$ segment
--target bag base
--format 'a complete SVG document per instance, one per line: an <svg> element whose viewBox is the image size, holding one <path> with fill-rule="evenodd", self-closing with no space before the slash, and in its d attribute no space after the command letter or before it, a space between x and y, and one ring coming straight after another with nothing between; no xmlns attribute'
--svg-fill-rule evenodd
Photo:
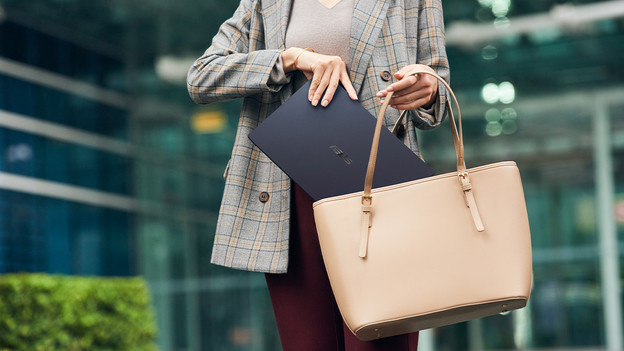
<svg viewBox="0 0 624 351"><path fill-rule="evenodd" d="M415 316L411 316L388 321L380 322L363 326L354 331L355 336L362 341L368 341L412 332L466 321L489 316L525 307L527 303L527 299L523 297L490 302L475 304L448 309L441 311Z"/></svg>

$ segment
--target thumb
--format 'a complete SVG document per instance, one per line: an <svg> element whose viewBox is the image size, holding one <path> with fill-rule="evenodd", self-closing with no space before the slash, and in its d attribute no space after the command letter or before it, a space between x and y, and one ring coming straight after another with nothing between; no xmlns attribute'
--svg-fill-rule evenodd
<svg viewBox="0 0 624 351"><path fill-rule="evenodd" d="M394 72L394 77L397 79L401 79L407 74L409 70L409 66L405 66L395 73Z"/></svg>

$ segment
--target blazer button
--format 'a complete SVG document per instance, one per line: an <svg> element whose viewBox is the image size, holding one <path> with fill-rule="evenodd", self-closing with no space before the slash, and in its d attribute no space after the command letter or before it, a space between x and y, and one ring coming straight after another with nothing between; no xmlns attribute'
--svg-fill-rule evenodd
<svg viewBox="0 0 624 351"><path fill-rule="evenodd" d="M380 75L381 78L385 81L390 81L392 77L391 73L388 71L383 71Z"/></svg>
<svg viewBox="0 0 624 351"><path fill-rule="evenodd" d="M401 124L397 127L396 134L399 138L400 137L404 136L406 131L405 125L403 124Z"/></svg>
<svg viewBox="0 0 624 351"><path fill-rule="evenodd" d="M262 203L266 203L269 199L269 197L270 197L268 192L261 192L259 195L259 199Z"/></svg>

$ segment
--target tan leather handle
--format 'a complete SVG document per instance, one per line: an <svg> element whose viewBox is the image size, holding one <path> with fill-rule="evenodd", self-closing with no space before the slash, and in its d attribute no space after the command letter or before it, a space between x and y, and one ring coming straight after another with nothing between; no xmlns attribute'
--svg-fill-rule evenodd
<svg viewBox="0 0 624 351"><path fill-rule="evenodd" d="M406 79L408 76L422 73L430 75L436 78L446 87L456 106L459 125L458 130L450 103L447 103L447 109L449 114L455 148L457 159L457 169L458 173L463 173L466 169L464 154L463 137L461 119L461 114L458 102L455 95L447 82L437 74L422 70L417 70L409 73L402 79ZM376 163L380 135L387 107L394 92L389 92L385 99L377 118L377 122L371 148L364 188L364 195L362 201L363 203L368 202L370 205L370 197L374 172ZM402 119L406 112L403 112L399 118Z"/></svg>
<svg viewBox="0 0 624 351"><path fill-rule="evenodd" d="M463 192L465 203L469 209L476 229L480 232L485 230L481 216L477 206L472 185L465 165L462 126L461 121L461 114L458 102L452 90L446 81L436 74L427 71L417 70L406 75L403 79L410 75L419 74L428 74L439 80L447 89L451 97L457 108L459 127L456 125L450 101L447 105L451 126L457 159L457 175L460 186L459 190ZM373 203L371 194L373 177L376 162L380 136L386 110L393 93L389 92L386 97L380 110L372 143L367 172L365 180L364 191L361 202L362 208L362 214L360 236L359 257L364 259L367 257L369 237L373 223ZM395 127L405 115L405 111L399 118Z"/></svg>

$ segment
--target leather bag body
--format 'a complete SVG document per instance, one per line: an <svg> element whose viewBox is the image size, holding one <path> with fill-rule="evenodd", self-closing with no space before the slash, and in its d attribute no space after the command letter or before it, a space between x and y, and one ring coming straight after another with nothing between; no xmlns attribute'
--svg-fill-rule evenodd
<svg viewBox="0 0 624 351"><path fill-rule="evenodd" d="M324 262L338 306L345 322L358 339L366 341L475 319L524 307L530 295L532 275L530 232L520 174L515 162L502 162L466 169L463 157L463 141L461 133L461 116L458 108L459 132L455 126L454 117L449 109L457 157L458 171L371 190L379 129L375 133L364 191L320 200L314 203L314 214ZM411 74L431 74L445 84L456 104L456 99L447 83L430 72L420 71ZM382 120L389 100L387 96L377 120Z"/></svg>

